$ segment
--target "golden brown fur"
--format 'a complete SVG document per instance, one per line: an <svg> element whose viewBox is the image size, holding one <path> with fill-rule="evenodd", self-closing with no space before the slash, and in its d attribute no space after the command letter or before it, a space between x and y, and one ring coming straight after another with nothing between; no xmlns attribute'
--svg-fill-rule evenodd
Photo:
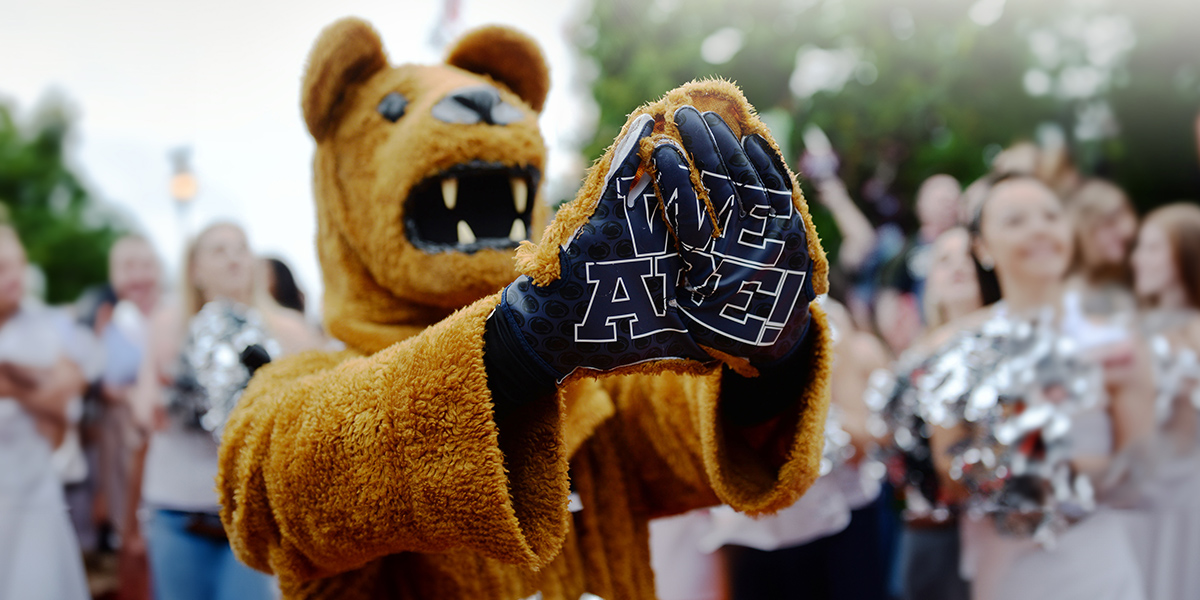
<svg viewBox="0 0 1200 600"><path fill-rule="evenodd" d="M325 318L330 333L357 349L372 353L413 334L510 282L516 275L510 252L483 250L471 255L456 253L425 254L414 249L403 233L403 202L414 184L468 158L511 166L531 166L544 172L545 150L533 106L541 107L546 89L546 67L534 42L521 34L501 28L485 28L468 34L450 54L460 59L471 58L470 71L450 65L403 65L389 69L378 36L368 24L348 18L325 29L312 52L304 83L302 104L309 129L317 143L313 172L318 214L318 250L325 273ZM405 118L383 127L375 108L388 91L400 91L409 101L407 115L423 115L450 90L482 82L497 83L503 99L527 112L524 122L502 126L448 124L432 118ZM510 54L497 59L498 80L483 74L489 65L474 48L495 40L507 45ZM532 62L523 72L510 63L514 55ZM545 213L536 213L531 232L541 231ZM503 84L509 82L529 96L519 96Z"/></svg>
<svg viewBox="0 0 1200 600"><path fill-rule="evenodd" d="M753 429L732 428L721 420L720 403L756 400L721 396L722 367L680 362L640 365L621 375L575 379L560 386L556 402L531 402L496 421L484 363L483 330L502 287L522 272L544 282L558 277L558 245L591 214L612 150L597 162L579 195L546 230L542 243L524 243L514 264L512 251L426 254L407 243L401 211L411 185L455 163L476 159L543 168L545 151L535 120L547 88L545 66L534 43L513 31L492 27L469 34L449 55L454 65L387 67L377 35L362 21L347 20L328 27L313 50L303 92L304 117L317 143L314 172L327 328L350 348L342 353L308 353L260 368L227 426L220 457L221 514L237 556L255 568L278 574L286 598L521 598L540 591L546 599L574 600L587 590L609 600L654 598L648 543L648 519L720 503L757 515L790 505L816 479L828 399L829 331L823 312L813 304L814 350L806 372L796 374L795 403L775 420ZM497 84L504 99L526 110L526 120L506 127L446 124L428 117L430 107L449 90L482 80ZM766 132L736 87L723 81L695 82L638 111L661 115L683 103L720 111L736 132ZM405 118L382 128L376 110L378 99L390 90L401 90L410 100ZM793 199L806 215L818 292L825 289L825 261L799 191ZM585 508L573 514L566 511L571 486ZM678 136L665 121L658 135Z"/></svg>

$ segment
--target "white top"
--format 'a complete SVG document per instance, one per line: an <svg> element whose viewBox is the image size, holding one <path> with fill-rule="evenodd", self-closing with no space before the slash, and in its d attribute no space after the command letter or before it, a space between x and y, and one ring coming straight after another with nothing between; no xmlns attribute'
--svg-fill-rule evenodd
<svg viewBox="0 0 1200 600"><path fill-rule="evenodd" d="M67 316L35 302L27 301L0 328L0 361L36 368L51 368L63 355L72 360L84 370L85 377L95 377L101 365L97 362L94 340L80 333ZM0 402L0 465L0 495L14 494L20 497L37 487L42 477L56 473L52 463L50 443L37 432L33 418L15 399L3 398Z"/></svg>
<svg viewBox="0 0 1200 600"><path fill-rule="evenodd" d="M705 552L712 552L724 545L737 545L768 551L797 546L838 533L849 525L851 508L838 482L828 475L817 479L804 495L792 505L772 515L755 518L737 512L727 506L716 507L709 511L710 518L709 529L699 540L700 549Z"/></svg>
<svg viewBox="0 0 1200 600"><path fill-rule="evenodd" d="M83 599L88 597L78 545L68 520L61 485L51 464L51 450L49 442L37 432L34 419L14 398L0 398L0 598L18 598L35 600ZM0 328L0 360L38 368L50 367L64 354L71 356L71 351L61 335L64 330L59 316L37 304L26 304Z"/></svg>
<svg viewBox="0 0 1200 600"><path fill-rule="evenodd" d="M145 503L153 508L216 514L220 511L215 482L218 470L218 444L210 432L186 428L173 422L164 430L155 432L151 438L145 460L142 497Z"/></svg>
<svg viewBox="0 0 1200 600"><path fill-rule="evenodd" d="M872 473L873 469L866 463L854 464L846 463L834 468L827 477L834 479L837 483L847 504L852 511L867 507L877 499L881 491L882 485L881 480Z"/></svg>

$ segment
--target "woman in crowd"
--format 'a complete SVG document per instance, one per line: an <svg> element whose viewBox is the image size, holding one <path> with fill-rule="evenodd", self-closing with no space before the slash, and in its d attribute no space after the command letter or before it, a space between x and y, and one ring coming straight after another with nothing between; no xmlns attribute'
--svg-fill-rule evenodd
<svg viewBox="0 0 1200 600"><path fill-rule="evenodd" d="M1200 206L1190 202L1182 202L1158 208L1147 215L1142 223L1131 262L1134 270L1134 291L1148 309L1147 320L1153 322L1156 333L1183 327L1182 333L1194 335L1197 315L1200 310ZM1186 334L1180 341L1195 342L1195 338Z"/></svg>
<svg viewBox="0 0 1200 600"><path fill-rule="evenodd" d="M942 234L935 242L932 253L930 271L927 281L927 290L923 305L924 316L930 332L939 331L945 325L959 320L976 311L984 305L983 295L972 258L970 233L964 228L955 227ZM997 293L997 290L988 290L989 295ZM928 344L928 340L923 340L921 345Z"/></svg>
<svg viewBox="0 0 1200 600"><path fill-rule="evenodd" d="M1137 217L1133 205L1123 190L1111 182L1101 179L1088 179L1065 202L1074 224L1076 251L1068 286L1081 292L1085 311L1092 315L1107 316L1133 311L1135 305L1130 290L1131 280L1129 257L1137 231Z"/></svg>
<svg viewBox="0 0 1200 600"><path fill-rule="evenodd" d="M197 377L188 377L180 352L199 311L211 302L229 303L238 308L254 307L266 331L285 354L318 347L319 340L293 311L280 309L265 300L266 293L242 228L229 223L217 223L200 232L186 254L183 295L178 305L162 307L151 320L148 349L134 394L135 413L143 427L152 432L135 475L128 506L131 514L126 518L123 551L148 553L155 598L176 600L272 599L271 579L236 561L220 523L215 489L218 443L212 432L198 427L178 411L166 411L189 393L194 393ZM140 505L150 510L144 518L145 533L135 513Z"/></svg>
<svg viewBox="0 0 1200 600"><path fill-rule="evenodd" d="M83 600L89 597L79 545L70 523L60 481L52 465L52 450L62 443L68 424L68 405L86 387L86 374L80 364L87 361L77 354L79 344L64 335L58 319L47 308L26 298L26 254L17 233L10 225L0 224L0 598L39 600Z"/></svg>
<svg viewBox="0 0 1200 600"><path fill-rule="evenodd" d="M904 600L966 600L970 596L969 585L959 574L960 548L958 522L958 506L948 493L952 488L952 481L936 481L937 474L926 471L903 491L906 503L899 564L902 593ZM921 362L953 333L945 325L963 319L983 306L983 299L971 254L970 236L966 229L957 226L945 232L934 242L925 290L924 310L928 331L900 360L898 369ZM921 452L928 453L928 442L922 444ZM934 481L922 481L927 476Z"/></svg>
<svg viewBox="0 0 1200 600"><path fill-rule="evenodd" d="M1159 401L1156 407L1160 426L1152 472L1154 479L1149 495L1146 518L1132 531L1150 600L1200 598L1200 572L1194 563L1200 554L1200 450L1197 437L1200 430L1200 405L1195 404L1196 380L1200 373L1195 357L1200 351L1200 206L1183 202L1161 207L1145 216L1132 257L1135 291L1146 309L1142 321L1145 333L1156 343L1157 383L1159 387Z"/></svg>
<svg viewBox="0 0 1200 600"><path fill-rule="evenodd" d="M1129 340L1114 344L1115 335L1084 319L1076 296L1065 293L1064 281L1072 256L1071 224L1060 201L1046 185L1028 176L997 180L984 199L972 223L973 251L987 278L994 274L1002 299L993 306L950 325L961 330L977 329L983 319L1000 316L1017 319L1033 319L1048 309L1053 312L1059 334L1075 340L1106 340L1089 351L1104 367L1108 405L1086 411L1073 420L1071 462L1075 471L1101 479L1112 455L1149 434L1143 415L1152 401L1152 383L1145 349ZM1100 509L1076 521L1057 538L1056 548L1047 549L1030 538L1002 534L990 519L967 518L963 524L964 571L972 577L972 596L978 600L1052 598L1060 600L1101 598L1139 600L1143 597L1141 578L1121 522ZM934 455L946 455L949 446L934 437Z"/></svg>

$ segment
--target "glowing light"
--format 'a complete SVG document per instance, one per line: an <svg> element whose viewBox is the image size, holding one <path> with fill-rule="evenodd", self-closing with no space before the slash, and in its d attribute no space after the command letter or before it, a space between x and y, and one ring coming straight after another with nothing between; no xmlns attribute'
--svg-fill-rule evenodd
<svg viewBox="0 0 1200 600"><path fill-rule="evenodd" d="M731 27L727 27L718 30L708 36L701 44L701 56L706 62L716 65L724 64L730 61L742 47L744 42L744 34L738 29Z"/></svg>
<svg viewBox="0 0 1200 600"><path fill-rule="evenodd" d="M979 0L972 5L968 11L968 16L972 21L981 26L986 27L996 23L1002 17L1006 2L1006 0Z"/></svg>

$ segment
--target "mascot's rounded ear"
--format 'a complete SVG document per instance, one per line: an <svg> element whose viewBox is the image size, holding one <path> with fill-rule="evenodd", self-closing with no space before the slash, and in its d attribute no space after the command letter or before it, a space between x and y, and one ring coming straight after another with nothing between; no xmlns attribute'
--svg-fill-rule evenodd
<svg viewBox="0 0 1200 600"><path fill-rule="evenodd" d="M446 63L474 73L486 75L504 85L521 98L535 111L541 112L549 89L549 70L541 50L535 41L526 35L512 29L500 26L486 26L469 32L462 37L449 52Z"/></svg>
<svg viewBox="0 0 1200 600"><path fill-rule="evenodd" d="M379 36L369 24L356 18L345 18L330 25L323 30L310 53L302 90L302 110L308 129L315 140L320 141L332 131L338 117L340 105L352 87L364 81L388 65Z"/></svg>

